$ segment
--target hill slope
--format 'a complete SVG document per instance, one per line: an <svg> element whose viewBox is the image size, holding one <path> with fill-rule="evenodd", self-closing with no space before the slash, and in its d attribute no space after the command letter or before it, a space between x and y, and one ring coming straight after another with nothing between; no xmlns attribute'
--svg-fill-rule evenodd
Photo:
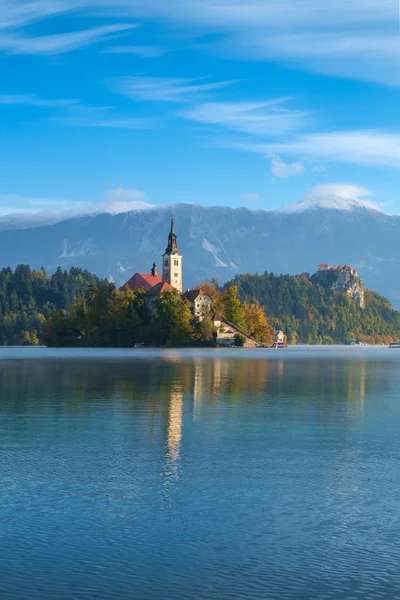
<svg viewBox="0 0 400 600"><path fill-rule="evenodd" d="M258 300L265 311L272 325L286 333L289 343L348 343L352 342L379 343L390 343L396 339L400 339L400 312L393 309L388 300L371 291L363 289L362 283L358 277L350 278L347 288L337 292L337 280L317 274L311 277L305 274L294 276L280 276L266 273L262 275L243 275L237 277L227 284L238 286L240 299L252 302ZM362 300L359 293L362 289Z"/></svg>

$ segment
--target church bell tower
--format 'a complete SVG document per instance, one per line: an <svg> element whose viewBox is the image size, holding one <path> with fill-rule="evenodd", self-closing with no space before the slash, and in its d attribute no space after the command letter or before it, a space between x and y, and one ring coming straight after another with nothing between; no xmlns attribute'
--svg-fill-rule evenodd
<svg viewBox="0 0 400 600"><path fill-rule="evenodd" d="M177 246L177 237L175 230L174 219L171 220L171 229L168 238L168 245L163 256L163 266L162 270L163 276L163 281L168 282L169 284L180 292L182 292L183 287L182 274L182 257Z"/></svg>

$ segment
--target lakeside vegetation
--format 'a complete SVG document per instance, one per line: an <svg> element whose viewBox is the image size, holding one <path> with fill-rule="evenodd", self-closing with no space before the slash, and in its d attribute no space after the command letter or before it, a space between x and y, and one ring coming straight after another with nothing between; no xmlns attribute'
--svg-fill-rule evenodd
<svg viewBox="0 0 400 600"><path fill-rule="evenodd" d="M358 343L388 344L400 337L400 312L394 310L386 299L366 289L364 310L345 293L335 291L305 274L295 276L266 274L260 275L240 275L221 288L216 280L199 285L212 300L212 311L201 323L195 323L188 303L175 291L167 292L156 300L156 315L150 318L145 305L145 291L117 290L114 285L78 268L63 271L60 267L53 275L46 274L44 270L31 270L27 265L20 265L14 271L7 267L0 272L0 345L35 345L44 343L50 346L129 347L139 343L157 346L216 346L213 316L217 313L259 341L269 345L277 328L286 334L289 344L303 343L308 344Z"/></svg>

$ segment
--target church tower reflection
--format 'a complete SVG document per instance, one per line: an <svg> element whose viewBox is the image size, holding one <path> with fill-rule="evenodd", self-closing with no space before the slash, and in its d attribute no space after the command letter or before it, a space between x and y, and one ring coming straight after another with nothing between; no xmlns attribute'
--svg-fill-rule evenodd
<svg viewBox="0 0 400 600"><path fill-rule="evenodd" d="M175 479L179 476L178 469L178 464L180 456L180 449L182 434L183 406L183 391L181 383L177 383L173 386L170 397L168 420L168 431L167 442L166 463L167 461L166 477L168 480Z"/></svg>

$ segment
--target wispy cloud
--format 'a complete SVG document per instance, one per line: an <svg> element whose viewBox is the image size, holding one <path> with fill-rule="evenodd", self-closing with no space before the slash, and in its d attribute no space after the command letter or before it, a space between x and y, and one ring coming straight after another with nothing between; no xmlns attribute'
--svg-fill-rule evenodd
<svg viewBox="0 0 400 600"><path fill-rule="evenodd" d="M14 54L23 54L54 55L66 53L97 43L103 42L118 37L122 34L132 29L135 25L123 24L118 24L92 28L74 32L50 35L46 35L31 37L27 35L7 33L0 34L0 49Z"/></svg>
<svg viewBox="0 0 400 600"><path fill-rule="evenodd" d="M70 108L79 106L79 101L74 99L44 99L34 94L4 94L0 96L0 105L7 105L34 106L42 108Z"/></svg>
<svg viewBox="0 0 400 600"><path fill-rule="evenodd" d="M3 217L18 215L26 220L32 225L43 223L53 223L73 217L102 213L117 214L137 210L148 210L155 206L146 202L146 194L138 190L123 188L116 188L105 193L102 202L90 202L86 200L77 201L62 199L27 197L10 194L0 194L0 214L1 220L0 225L8 221ZM11 224L16 219L10 219Z"/></svg>
<svg viewBox="0 0 400 600"><path fill-rule="evenodd" d="M139 56L143 58L157 58L163 56L167 51L166 49L159 46L140 46L136 45L125 46L115 45L107 48L102 51L102 53L107 54L131 54Z"/></svg>
<svg viewBox="0 0 400 600"><path fill-rule="evenodd" d="M279 135L304 128L311 119L311 115L303 111L284 109L280 106L290 98L280 98L262 102L211 102L195 105L185 109L179 113L183 118L210 125L214 125L235 131L258 136L272 136Z"/></svg>
<svg viewBox="0 0 400 600"><path fill-rule="evenodd" d="M28 197L12 194L0 194L0 216L12 214L32 214L44 211L64 211L78 209L86 205L82 202L77 202L65 199L56 199L46 198Z"/></svg>
<svg viewBox="0 0 400 600"><path fill-rule="evenodd" d="M398 33L398 3L394 0L337 0L333 2L323 2L319 0L254 0L208 0L204 2L197 0L176 0L169 2L158 0L19 0L3 1L0 5L0 28L7 32L0 47L11 52L46 53L68 51L83 40L49 36L57 40L30 38L21 28L45 19L71 13L74 17L107 16L119 19L151 19L173 24L174 28L179 27L187 33L202 31L220 34L214 44L215 50L240 59L244 56L257 59L287 61L305 68L330 74L383 82L390 85L400 85L400 75L396 74L400 52L400 37Z"/></svg>
<svg viewBox="0 0 400 600"><path fill-rule="evenodd" d="M17 28L60 15L68 13L72 9L72 4L67 1L62 1L53 0L48 1L34 0L13 0L11 1L3 0L0 4L0 29L8 29Z"/></svg>
<svg viewBox="0 0 400 600"><path fill-rule="evenodd" d="M378 82L394 86L400 86L400 76L395 68L400 58L400 37L398 31L391 31L380 32L378 27L378 32L370 31L365 32L349 33L338 31L331 32L327 31L319 32L312 31L290 32L284 32L279 35L258 35L244 42L248 57L269 60L273 59L291 64L300 64L303 68L319 73Z"/></svg>
<svg viewBox="0 0 400 600"><path fill-rule="evenodd" d="M68 116L57 118L57 121L64 123L64 124L78 127L99 128L107 128L133 130L141 130L152 129L156 126L157 120L134 118L97 118Z"/></svg>
<svg viewBox="0 0 400 600"><path fill-rule="evenodd" d="M277 178L287 179L292 176L301 175L306 173L306 169L303 163L301 162L286 163L278 157L273 157L271 160L271 171Z"/></svg>
<svg viewBox="0 0 400 600"><path fill-rule="evenodd" d="M119 114L114 107L86 105L75 99L45 99L35 94L4 94L0 96L0 107L8 105L17 106L32 106L40 109L47 110L48 116L54 121L68 125L80 127L91 127L125 129L153 129L159 121L156 119L137 118Z"/></svg>
<svg viewBox="0 0 400 600"><path fill-rule="evenodd" d="M235 81L207 82L205 78L195 79L180 79L157 77L126 77L119 80L113 87L118 92L133 99L143 101L151 101L177 103L185 102L197 99L214 91L232 85Z"/></svg>
<svg viewBox="0 0 400 600"><path fill-rule="evenodd" d="M314 133L295 136L288 141L260 143L254 141L235 143L236 148L269 155L284 155L314 161L323 160L362 165L400 168L400 134L373 130L345 131ZM230 141L227 145L231 145Z"/></svg>

